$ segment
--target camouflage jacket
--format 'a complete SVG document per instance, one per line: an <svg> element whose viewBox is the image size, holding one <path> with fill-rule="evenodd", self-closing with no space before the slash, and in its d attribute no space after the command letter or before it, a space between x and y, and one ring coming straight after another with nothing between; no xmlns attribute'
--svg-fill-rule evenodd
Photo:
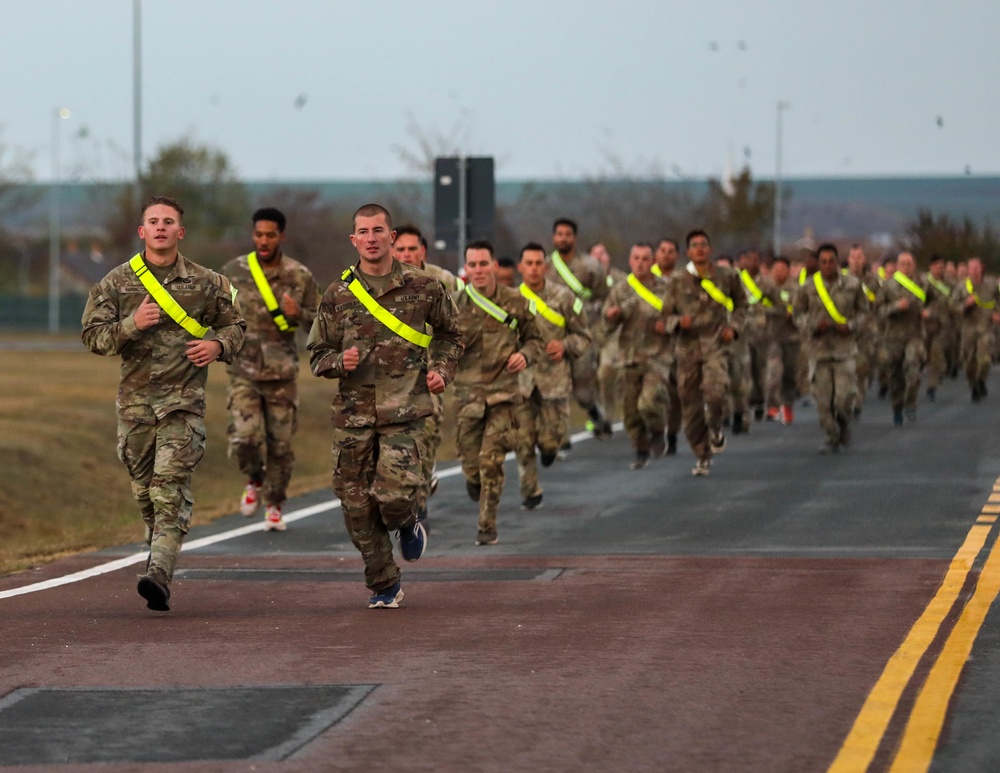
<svg viewBox="0 0 1000 773"><path fill-rule="evenodd" d="M529 368L544 356L544 343L526 299L515 289L498 285L492 301L517 319L518 325L513 329L488 315L474 303L465 291L457 291L453 296L457 306L459 323L465 344L455 380L455 396L460 416L467 418L479 418L485 415L485 407L503 403L520 401L519 376L506 370L507 361L512 354L519 352L525 356Z"/></svg>
<svg viewBox="0 0 1000 773"><path fill-rule="evenodd" d="M547 319L542 313L536 309L535 324L545 344L552 340L561 340L565 350L563 359L555 363L544 351L533 365L519 374L522 394L530 395L536 385L543 399L568 398L572 390L570 360L582 356L590 346L591 338L586 315L573 293L564 286L547 281L537 294L550 309L564 318L565 326L561 327Z"/></svg>
<svg viewBox="0 0 1000 773"><path fill-rule="evenodd" d="M111 271L90 290L82 321L82 340L86 347L97 355L121 355L121 377L116 404L119 418L152 425L173 411L186 411L204 417L207 369L193 364L186 356L186 344L196 339L161 310L161 322L142 332L137 328L132 316L147 295L147 291L127 262ZM162 282L163 286L191 317L211 330L204 338L218 340L222 346L221 362L230 362L243 344L245 323L233 299L229 279L189 261L179 254L174 266Z"/></svg>
<svg viewBox="0 0 1000 773"><path fill-rule="evenodd" d="M589 318L592 322L596 320L602 303L609 293L609 288L606 275L600 262L586 254L574 253L573 257L565 262L570 271L591 294L590 298L582 298ZM567 286L565 281L552 263L550 254L548 261L547 278L563 286Z"/></svg>
<svg viewBox="0 0 1000 773"><path fill-rule="evenodd" d="M667 318L667 331L675 334L675 352L678 360L699 359L728 346L719 338L723 328L728 326L734 329L739 337L743 327L748 304L741 279L734 269L713 265L710 277L719 290L734 301L732 313L711 297L701 284L701 278L691 273L693 266L680 266L671 274L664 311ZM681 329L679 324L682 316L690 316L693 322L688 330Z"/></svg>
<svg viewBox="0 0 1000 773"><path fill-rule="evenodd" d="M925 329L929 335L935 334L942 329L953 329L956 322L955 312L951 304L951 299L954 294L955 287L953 283L945 279L934 281L929 272L924 275L927 292L927 307L931 314L930 318L925 321Z"/></svg>
<svg viewBox="0 0 1000 773"><path fill-rule="evenodd" d="M772 303L766 310L769 337L773 340L780 342L791 342L799 339L799 332L794 320L794 306L795 300L801 288L793 278L789 277L784 284L779 286L772 278L768 277L760 280L759 285L765 296Z"/></svg>
<svg viewBox="0 0 1000 773"><path fill-rule="evenodd" d="M378 304L410 327L423 333L429 324L434 332L429 349L412 343L399 336L374 317L349 288L349 280L340 279L332 283L323 296L307 342L312 372L318 376L340 379L332 404L333 427L372 427L407 423L433 414L432 402L426 381L428 370L439 372L447 384L453 380L462 345L454 304L441 283L425 272L394 260L388 283L381 295L373 295ZM356 346L361 359L357 369L349 373L343 370L343 351ZM355 264L359 281L370 291Z"/></svg>
<svg viewBox="0 0 1000 773"><path fill-rule="evenodd" d="M810 277L805 285L801 287L795 302L796 321L803 338L807 342L810 359L817 361L841 361L853 358L856 354L856 339L870 317L870 304L864 293L861 284L855 277L838 273L836 280L824 283L836 310L847 320L848 333L844 334L835 329L835 323L817 291L814 278ZM818 327L822 320L830 324L820 333Z"/></svg>
<svg viewBox="0 0 1000 773"><path fill-rule="evenodd" d="M742 337L749 342L762 342L768 339L770 332L769 313L776 303L769 297L765 289L767 281L763 274L759 272L751 279L761 292L759 300L752 291L745 278L741 269L739 274L747 300L748 307L742 333Z"/></svg>
<svg viewBox="0 0 1000 773"><path fill-rule="evenodd" d="M992 323L992 315L1000 310L1000 292L996 281L985 277L980 283L978 287L972 284L970 278L959 282L953 291L951 299L952 307L960 322L962 330L969 331L988 329ZM966 300L975 293L979 301L966 308Z"/></svg>
<svg viewBox="0 0 1000 773"><path fill-rule="evenodd" d="M422 268L437 279L442 283L449 294L455 292L458 288L458 281L455 275L448 270L435 264L425 263Z"/></svg>
<svg viewBox="0 0 1000 773"><path fill-rule="evenodd" d="M240 309L247 323L246 338L243 347L228 368L231 377L240 377L255 381L290 380L297 378L299 361L295 330L283 332L277 327L252 277L247 260L244 254L228 262L221 271L238 291ZM271 273L262 265L266 277L280 308L282 297L286 293L300 305L301 313L298 319L287 319L291 325L306 327L311 324L319 304L320 290L309 269L297 261L285 255L281 255L278 266Z"/></svg>
<svg viewBox="0 0 1000 773"><path fill-rule="evenodd" d="M657 363L668 369L671 357L671 337L657 332L654 328L658 320L664 319L663 314L638 295L626 280L615 284L604 304L602 318L604 326L609 332L617 329L620 361L625 366ZM666 298L669 282L665 279L652 275L643 285L651 292L662 300ZM621 310L616 320L608 321L606 311L612 307L617 307Z"/></svg>
<svg viewBox="0 0 1000 773"><path fill-rule="evenodd" d="M883 322L882 333L883 338L895 341L903 341L924 336L922 314L926 304L892 277L889 277L878 290L875 305L875 312ZM925 280L918 275L912 281L926 292ZM898 303L901 298L907 300L907 310L899 310Z"/></svg>

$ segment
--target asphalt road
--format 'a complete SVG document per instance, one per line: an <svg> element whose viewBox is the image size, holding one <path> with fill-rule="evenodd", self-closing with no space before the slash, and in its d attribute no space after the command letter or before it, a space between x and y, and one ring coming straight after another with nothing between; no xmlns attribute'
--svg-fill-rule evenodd
<svg viewBox="0 0 1000 773"><path fill-rule="evenodd" d="M346 537L337 507L325 490L288 503L289 531L266 534L236 514L191 533L175 582L171 613L149 613L134 589L139 544L65 559L31 572L0 579L0 764L43 770L137 770L154 761L168 770L349 770L391 767L402 770L656 770L758 771L889 770L983 771L1000 769L994 709L1000 699L1000 625L991 609L1000 569L990 564L1000 500L992 491L1000 473L1000 382L992 380L993 396L973 406L961 381L944 383L936 403L920 405L918 423L894 429L887 404L870 395L851 449L834 456L818 455L821 435L813 408L799 408L793 426L763 423L731 441L706 478L692 478L689 449L631 472L627 437L576 442L570 459L543 471L544 503L536 512L521 511L511 462L495 548L475 547L476 506L466 498L462 477L446 470L431 504L432 534L426 557L404 568L405 601L399 610L367 610L359 558ZM79 581L11 595L80 570L93 575Z"/></svg>

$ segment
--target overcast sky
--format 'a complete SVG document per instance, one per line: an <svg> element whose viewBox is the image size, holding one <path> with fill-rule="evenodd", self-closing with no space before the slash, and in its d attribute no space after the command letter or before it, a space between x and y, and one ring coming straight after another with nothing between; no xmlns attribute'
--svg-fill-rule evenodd
<svg viewBox="0 0 1000 773"><path fill-rule="evenodd" d="M243 179L388 179L414 175L402 151L419 154L421 136L436 151L448 149L437 138L450 138L469 155L494 155L504 179L577 178L624 170L634 174L703 177L748 163L757 177L774 177L776 158L776 104L783 99L783 172L785 176L955 175L1000 173L1000 1L844 0L840 2L607 0L504 0L488 3L435 0L166 0L142 3L142 148L147 159L159 146L187 136L225 151ZM51 177L54 111L66 107L72 112L58 127L64 175L90 179L131 175L133 124L132 0L26 0L3 3L0 124L5 164L15 150L28 153L37 179Z"/></svg>

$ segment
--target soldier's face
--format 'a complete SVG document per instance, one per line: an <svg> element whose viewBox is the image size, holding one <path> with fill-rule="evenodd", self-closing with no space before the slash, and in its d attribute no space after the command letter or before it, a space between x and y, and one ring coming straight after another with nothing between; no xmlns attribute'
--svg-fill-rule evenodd
<svg viewBox="0 0 1000 773"><path fill-rule="evenodd" d="M912 254L908 253L902 253L898 256L897 263L898 270L908 277L913 278L916 272L916 267L915 260Z"/></svg>
<svg viewBox="0 0 1000 773"><path fill-rule="evenodd" d="M261 220L254 223L253 240L256 254L259 259L265 262L271 262L280 255L280 246L284 238L284 233L280 231L277 223L273 221Z"/></svg>
<svg viewBox="0 0 1000 773"><path fill-rule="evenodd" d="M787 280L789 276L789 265L781 261L775 261L772 266L771 271L771 275L775 282L779 284L784 284Z"/></svg>
<svg viewBox="0 0 1000 773"><path fill-rule="evenodd" d="M398 235L393 243L392 250L393 257L402 262L415 267L420 268L424 266L425 251L418 237L414 234L407 234Z"/></svg>
<svg viewBox="0 0 1000 773"><path fill-rule="evenodd" d="M672 271L676 264L678 257L678 252L676 247L673 243L666 241L661 241L657 248L654 258L657 265L663 270L668 272Z"/></svg>
<svg viewBox="0 0 1000 773"><path fill-rule="evenodd" d="M184 238L185 230L181 224L179 212L171 206L163 204L157 204L147 208L143 216L143 223L138 229L138 236L144 240L147 249L156 252L169 252L175 250L179 241Z"/></svg>
<svg viewBox="0 0 1000 773"><path fill-rule="evenodd" d="M930 265L929 269L932 276L936 279L941 280L945 274L945 262L938 260Z"/></svg>
<svg viewBox="0 0 1000 773"><path fill-rule="evenodd" d="M594 245L590 252L591 257L599 261L606 271L608 270L610 263L610 256L604 244L599 243Z"/></svg>
<svg viewBox="0 0 1000 773"><path fill-rule="evenodd" d="M355 219L354 231L351 235L351 240L363 261L378 263L390 256L391 247L396 233L390 230L384 214L380 213L371 217L359 216Z"/></svg>
<svg viewBox="0 0 1000 773"><path fill-rule="evenodd" d="M492 295L495 290L497 282L494 259L489 250L477 248L467 250L465 266L467 278L476 290Z"/></svg>
<svg viewBox="0 0 1000 773"><path fill-rule="evenodd" d="M831 250L823 250L818 257L819 270L824 279L829 280L835 279L839 271L839 261L837 255Z"/></svg>
<svg viewBox="0 0 1000 773"><path fill-rule="evenodd" d="M979 259L972 259L968 261L968 266L967 270L969 279L972 279L973 283L977 284L982 280L983 274L983 265Z"/></svg>
<svg viewBox="0 0 1000 773"><path fill-rule="evenodd" d="M867 261L865 254L862 249L852 249L848 255L848 266L851 273L859 276L862 274Z"/></svg>
<svg viewBox="0 0 1000 773"><path fill-rule="evenodd" d="M519 267L520 272L524 280L530 287L534 288L543 284L546 270L545 255L541 250L526 250L521 257Z"/></svg>
<svg viewBox="0 0 1000 773"><path fill-rule="evenodd" d="M687 249L688 258L697 265L703 265L707 263L711 256L711 249L709 241L705 236L694 236L688 244Z"/></svg>
<svg viewBox="0 0 1000 773"><path fill-rule="evenodd" d="M629 259L629 265L632 272L638 280L644 280L650 276L653 262L653 253L649 247L633 246L630 252Z"/></svg>
<svg viewBox="0 0 1000 773"><path fill-rule="evenodd" d="M571 227L562 223L554 229L553 240L553 244L558 251L562 253L568 253L573 251L576 243L576 236Z"/></svg>
<svg viewBox="0 0 1000 773"><path fill-rule="evenodd" d="M758 273L760 266L760 259L759 254L754 251L750 251L743 254L740 258L740 268L745 269L752 275Z"/></svg>

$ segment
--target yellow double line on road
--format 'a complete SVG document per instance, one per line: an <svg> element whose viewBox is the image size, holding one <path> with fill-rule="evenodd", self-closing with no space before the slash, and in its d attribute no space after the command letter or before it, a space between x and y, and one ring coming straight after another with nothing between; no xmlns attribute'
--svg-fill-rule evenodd
<svg viewBox="0 0 1000 773"><path fill-rule="evenodd" d="M888 663L871 691L828 773L861 773L867 770L879 747L900 700L918 664L936 637L942 624L957 600L1000 512L1000 478L994 484L991 496L953 559L939 589ZM931 763L956 684L991 605L1000 592L1000 540L994 542L980 575L974 592L953 628L918 694L890 768L891 773L913 773L927 770Z"/></svg>

